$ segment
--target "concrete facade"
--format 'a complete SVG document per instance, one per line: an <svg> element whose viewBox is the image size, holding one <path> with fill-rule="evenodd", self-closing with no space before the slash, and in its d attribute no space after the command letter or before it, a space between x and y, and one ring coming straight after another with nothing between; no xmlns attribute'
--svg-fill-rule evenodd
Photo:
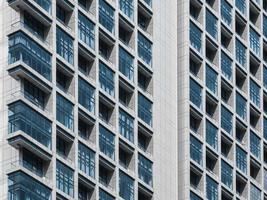
<svg viewBox="0 0 267 200"><path fill-rule="evenodd" d="M0 102L1 107L0 116L1 137L0 160L1 185L0 194L0 199L20 199L33 198L34 193L40 199L174 199L178 196L177 147L177 90L174 86L177 80L176 55L176 36L177 18L176 2L169 0L164 2L154 1L151 6L149 1L114 1L106 0L102 1L113 13L114 24L112 32L108 30L109 25L100 22L100 0L73 1L69 0L52 0L48 7L49 0L40 1L30 0L0 1L0 61L1 65ZM20 51L18 59L11 56L11 37L19 33L23 35L17 42L25 41L21 38L25 36L36 45L50 55L51 63L50 81L38 60L42 60L37 51L31 52L28 60L23 54L25 49ZM42 119L40 123L43 125L44 119L51 126L50 131L51 138L49 144L45 143L43 138L38 137L40 125L36 118L26 117L26 113L10 109L18 102ZM79 82L81 78L93 91L93 110L89 110L79 102ZM80 36L78 23L80 14L93 24L94 45ZM124 49L133 59L133 80L129 79L119 67L120 59L120 48ZM142 34L151 44L152 59L149 64L142 59L142 55L138 54L138 34ZM109 157L103 150L107 145L101 146L100 127L111 133L114 137L114 158ZM113 93L100 85L100 62L113 72ZM120 111L124 111L134 122L130 125L133 130L133 141L123 136L120 121ZM149 125L138 111L139 104L138 95L141 95L151 103L152 121ZM72 55L59 53L64 47L57 49L57 33L60 29L71 41ZM145 178L141 178L139 170L139 155L152 165L152 179L147 182ZM72 119L69 114L61 119L57 116L57 112L63 112L57 110L58 95L71 105ZM80 145L93 154L93 158L85 153L86 158L90 157L90 162L85 161L86 168L82 168L80 162ZM119 5L128 2L133 13L130 18ZM120 174L124 174L131 182L128 186L124 181L120 187ZM81 57L86 60L86 73L78 67L82 61ZM38 95L44 96L44 105L40 106L40 99L33 96L37 90ZM66 178L60 177L60 165L64 166ZM26 84L30 84L33 93L26 95ZM82 127L82 122L85 127L86 137L81 137ZM129 43L126 44L119 32L126 35ZM144 89L142 84L143 76L146 77ZM123 93L126 97L127 103L123 102ZM32 183L26 182L25 176L30 179ZM14 175L23 174L17 180ZM38 30L39 25L43 28L40 34ZM108 52L108 56L103 56L103 52ZM102 119L108 114L108 120ZM86 167L92 167L88 172ZM29 129L25 129L26 125L26 121ZM125 89L122 93L119 88ZM143 28L138 22L143 23ZM81 5L85 2L86 6Z"/></svg>
<svg viewBox="0 0 267 200"><path fill-rule="evenodd" d="M266 111L265 107L266 85L266 48L266 1L226 0L215 0L207 1L192 0L188 1L178 1L178 54L177 58L178 118L178 200L192 199L196 200L203 199L220 199L224 200L237 199L266 199L267 182L266 159Z"/></svg>
<svg viewBox="0 0 267 200"><path fill-rule="evenodd" d="M0 199L32 199L35 193L37 199L93 199L107 200L114 199L137 200L229 200L234 199L267 200L267 4L266 0L165 0L26 0L6 0L0 2L0 63L2 67L0 74L0 128L1 132L0 165L1 180Z"/></svg>

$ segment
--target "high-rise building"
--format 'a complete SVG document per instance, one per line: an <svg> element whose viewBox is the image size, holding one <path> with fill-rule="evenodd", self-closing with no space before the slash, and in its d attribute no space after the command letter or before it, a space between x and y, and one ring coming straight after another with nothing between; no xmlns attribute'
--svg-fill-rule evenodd
<svg viewBox="0 0 267 200"><path fill-rule="evenodd" d="M178 92L178 177L179 187L178 194L179 200L200 200L204 199L213 200L230 200L234 199L267 200L267 83L267 0L178 0L177 10L178 24L177 22L178 46L177 66L178 74L177 80Z"/></svg>
<svg viewBox="0 0 267 200"><path fill-rule="evenodd" d="M176 199L178 190L177 151L177 91L176 87L177 67L177 33L176 2L171 0L164 1L144 0L0 0L0 199L17 200L62 200L66 199L85 200L111 200L120 199L129 200Z"/></svg>
<svg viewBox="0 0 267 200"><path fill-rule="evenodd" d="M0 170L0 199L17 200L31 199L44 200L62 200L66 199L85 200L233 200L267 200L267 0L1 0L0 5Z"/></svg>

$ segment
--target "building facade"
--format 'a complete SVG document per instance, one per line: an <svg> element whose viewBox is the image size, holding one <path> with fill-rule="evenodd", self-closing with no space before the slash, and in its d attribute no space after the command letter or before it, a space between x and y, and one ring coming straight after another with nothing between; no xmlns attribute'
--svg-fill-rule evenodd
<svg viewBox="0 0 267 200"><path fill-rule="evenodd" d="M0 199L37 199L48 200L52 199L107 200L117 199L132 200L232 200L267 200L267 34L267 0L259 0L74 0L6 0L0 2L0 61L1 65L0 94L0 128L1 132L0 165L1 180Z"/></svg>
<svg viewBox="0 0 267 200"><path fill-rule="evenodd" d="M129 200L172 199L177 197L178 180L177 182L177 91L175 87L177 74L176 69L176 29L177 25L176 12L176 3L170 0L163 2L148 0L4 0L0 2L0 61L1 65L0 76L0 125L1 129L0 168L0 199L19 200L33 199L37 200L62 200L66 199L85 200L105 200L122 199Z"/></svg>
<svg viewBox="0 0 267 200"><path fill-rule="evenodd" d="M267 199L267 112L266 108L267 102L267 89L266 85L267 77L266 69L267 7L267 0L189 0L187 1L178 1L178 62L177 66L178 74L177 86L178 90L178 189L179 200L199 200L203 199L214 200L219 199L223 200L238 199L263 200Z"/></svg>

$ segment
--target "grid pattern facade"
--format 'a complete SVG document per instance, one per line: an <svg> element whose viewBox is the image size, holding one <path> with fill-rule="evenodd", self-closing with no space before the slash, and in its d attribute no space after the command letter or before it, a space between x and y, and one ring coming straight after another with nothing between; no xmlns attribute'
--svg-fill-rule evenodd
<svg viewBox="0 0 267 200"><path fill-rule="evenodd" d="M266 181L267 153L266 123L267 115L266 107L267 103L266 72L267 38L266 31L267 1L261 0L190 0L188 7L190 9L189 24L189 54L188 58L189 62L189 105L190 142L184 145L188 147L190 156L188 160L190 168L187 173L190 178L189 186L190 190L178 195L183 199L199 200L204 199L212 200L251 199L267 199Z"/></svg>
<svg viewBox="0 0 267 200"><path fill-rule="evenodd" d="M8 62L6 66L9 79L16 80L16 84L8 94L8 101L4 103L8 110L6 138L9 147L18 149L13 156L14 160L10 164L14 167L6 174L7 188L7 199L37 199L48 200L52 199L107 200L119 199L132 200L148 200L153 199L153 117L153 31L152 27L153 11L152 0L28 0L7 0L8 8L14 18L8 28L7 39Z"/></svg>

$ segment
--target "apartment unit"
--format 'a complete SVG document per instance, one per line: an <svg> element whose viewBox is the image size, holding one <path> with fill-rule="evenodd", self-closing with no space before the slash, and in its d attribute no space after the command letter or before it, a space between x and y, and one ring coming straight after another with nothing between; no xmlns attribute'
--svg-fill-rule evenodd
<svg viewBox="0 0 267 200"><path fill-rule="evenodd" d="M177 83L178 95L178 164L179 200L199 200L203 199L214 200L248 199L253 200L267 200L267 194L267 67L267 0L187 0L178 2L178 78Z"/></svg>
<svg viewBox="0 0 267 200"><path fill-rule="evenodd" d="M117 199L132 200L176 199L178 186L177 155L177 90L175 86L177 74L176 65L176 37L177 19L176 2L169 0L162 2L151 0L1 0L0 5L0 107L0 199L17 200L62 200L66 199L85 200L113 200ZM173 49L170 53L169 48Z"/></svg>

